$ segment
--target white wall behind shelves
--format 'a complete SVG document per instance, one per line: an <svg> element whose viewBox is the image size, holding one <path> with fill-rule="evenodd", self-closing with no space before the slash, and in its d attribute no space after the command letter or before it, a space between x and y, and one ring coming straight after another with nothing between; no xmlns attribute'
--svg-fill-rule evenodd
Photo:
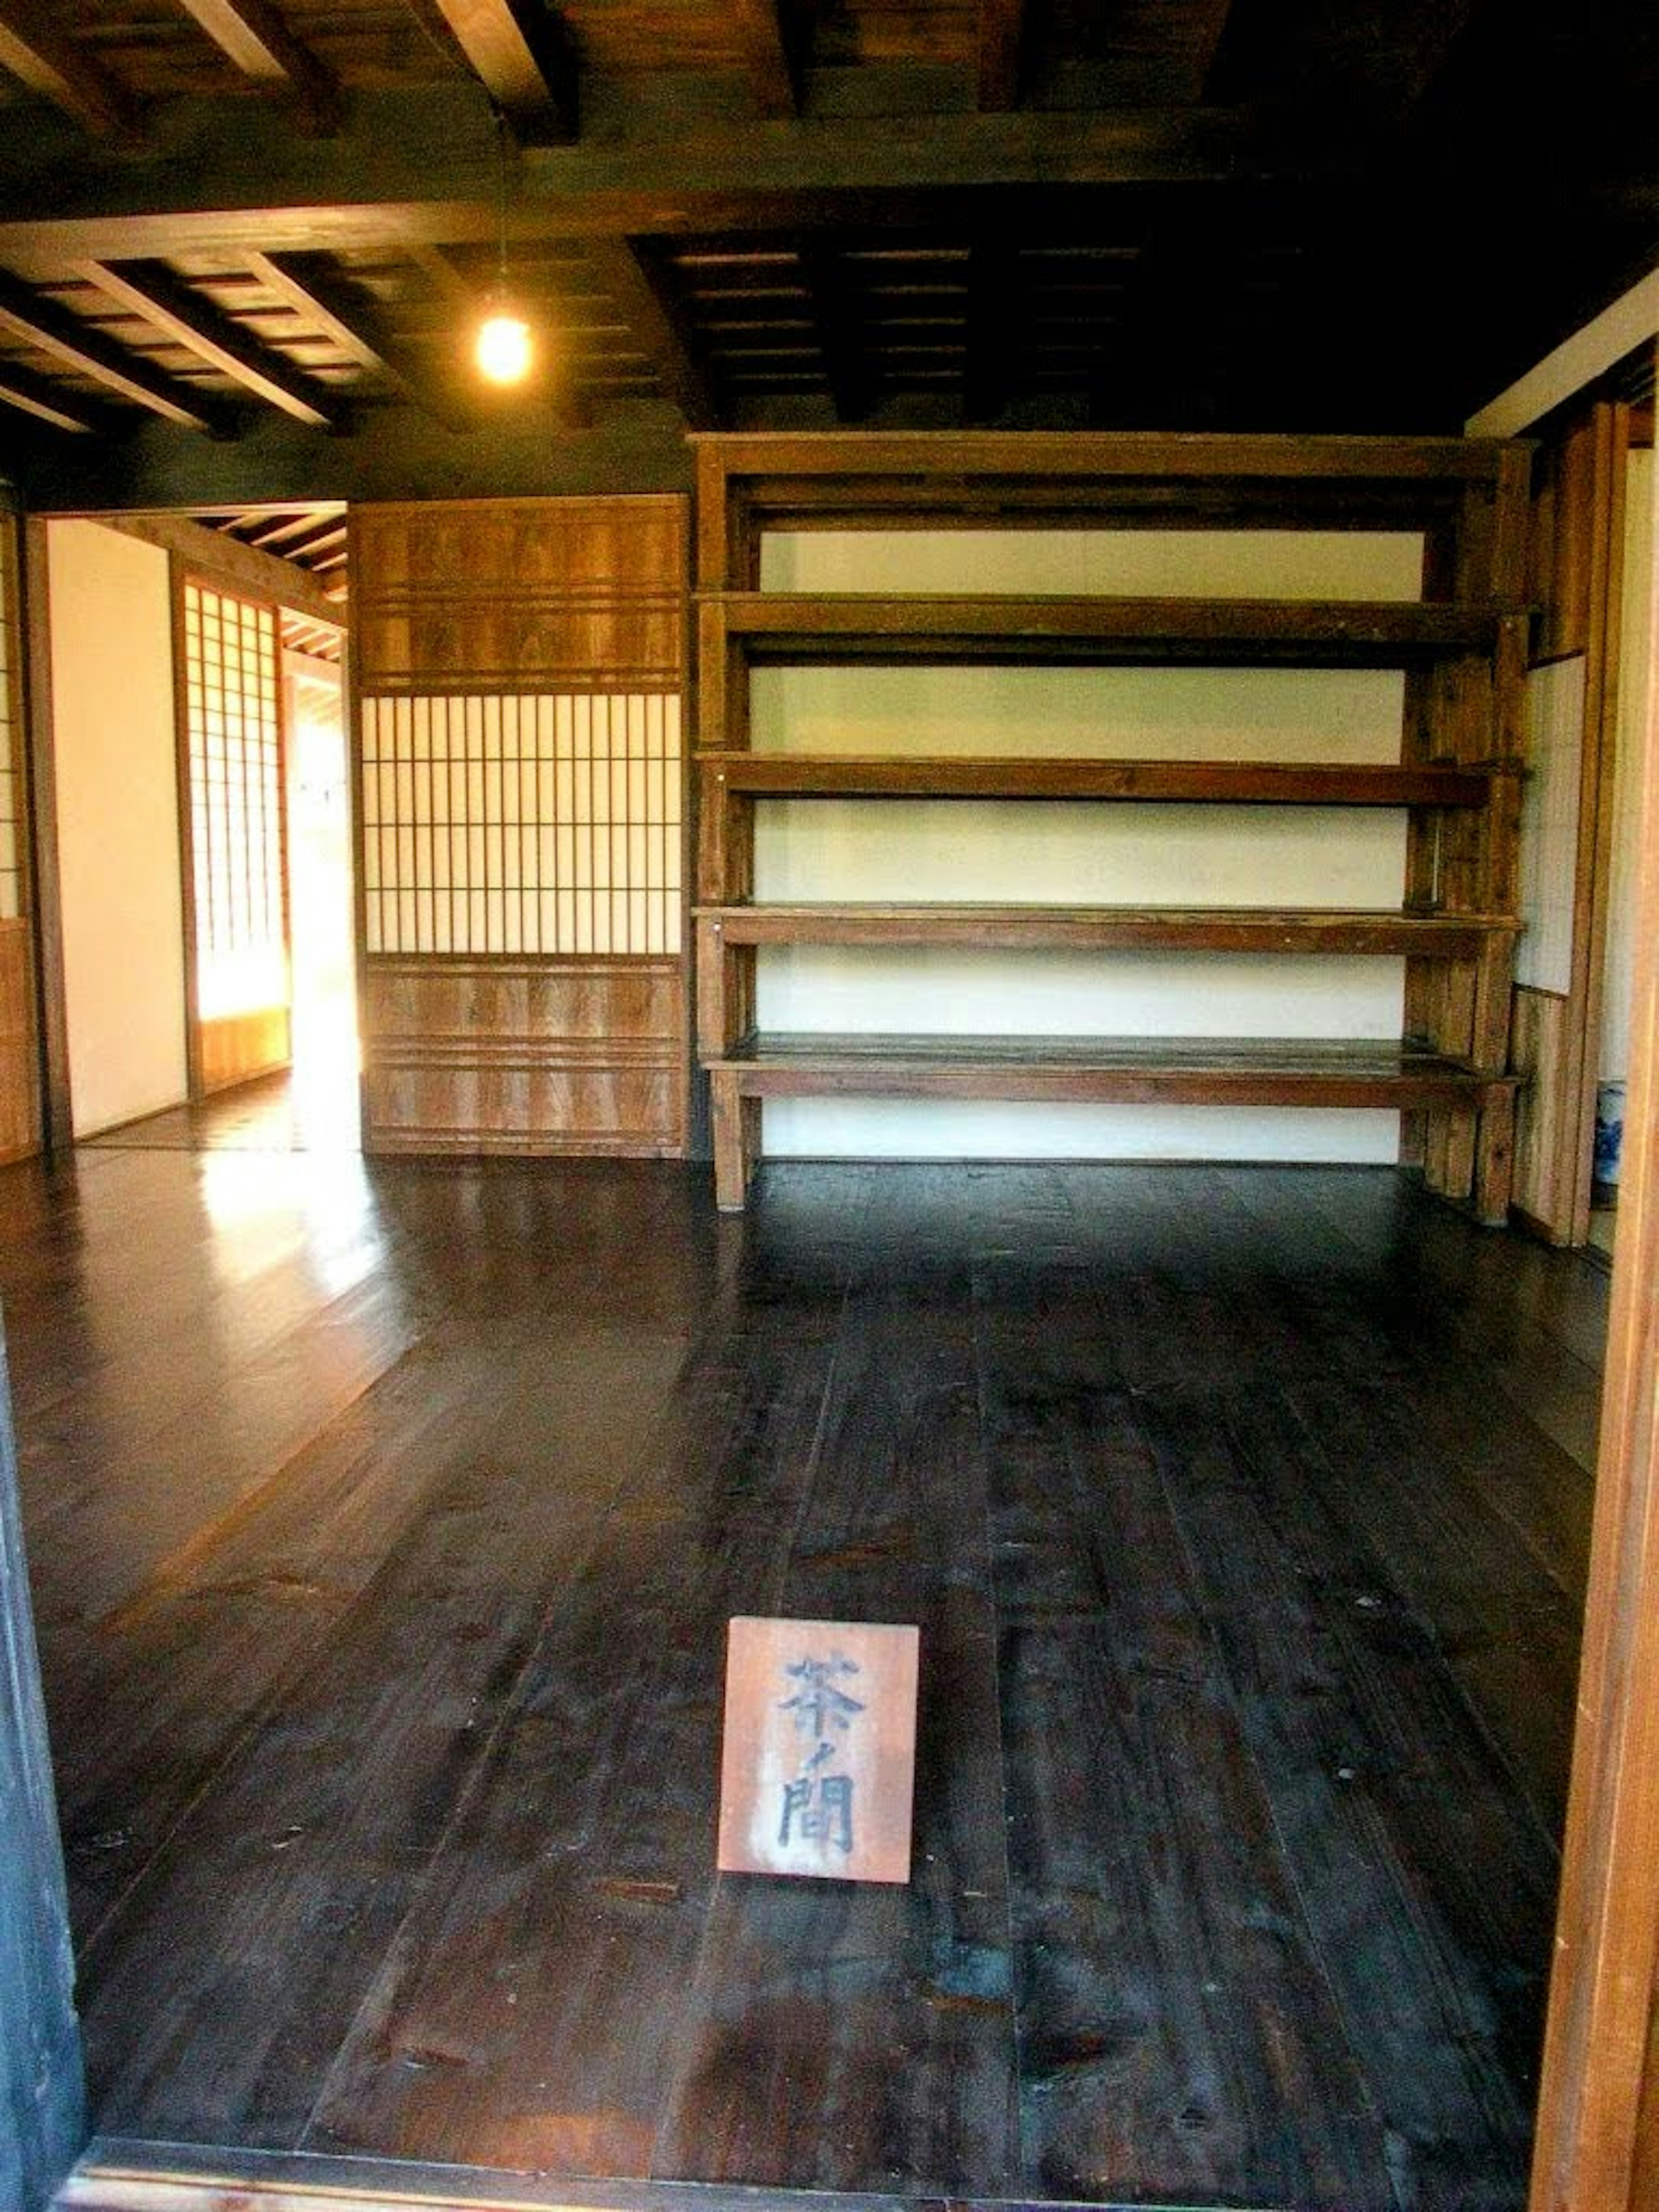
<svg viewBox="0 0 1659 2212"><path fill-rule="evenodd" d="M1406 819L1400 811L1057 801L763 801L757 806L757 899L1398 907L1404 882ZM751 735L756 750L855 754L1048 756L1391 763L1399 758L1405 680L1390 670L903 666L761 668L751 679ZM1399 960L1159 954L999 953L797 947L761 951L758 1012L762 1028L833 1031L1393 1038L1401 1033L1404 967ZM1109 592L1148 595L1413 599L1419 595L1422 541L1404 533L991 532L806 532L766 541L763 586L799 591ZM1389 1161L1398 1155L1398 1116L1388 1112L1097 1107L835 1099L767 1102L764 1145L771 1156L1147 1158Z"/></svg>

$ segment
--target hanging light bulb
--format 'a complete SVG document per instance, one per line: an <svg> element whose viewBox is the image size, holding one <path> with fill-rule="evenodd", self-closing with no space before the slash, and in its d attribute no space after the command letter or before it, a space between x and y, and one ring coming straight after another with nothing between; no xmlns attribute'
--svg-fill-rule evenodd
<svg viewBox="0 0 1659 2212"><path fill-rule="evenodd" d="M523 381L533 364L534 350L530 326L510 301L507 285L507 243L508 137L507 118L499 108L495 113L498 155L498 254L496 279L474 340L474 362L480 374L492 383L507 387Z"/></svg>
<svg viewBox="0 0 1659 2212"><path fill-rule="evenodd" d="M530 325L503 301L494 304L477 330L474 348L474 359L480 374L492 382L503 386L520 383L527 374L534 359Z"/></svg>

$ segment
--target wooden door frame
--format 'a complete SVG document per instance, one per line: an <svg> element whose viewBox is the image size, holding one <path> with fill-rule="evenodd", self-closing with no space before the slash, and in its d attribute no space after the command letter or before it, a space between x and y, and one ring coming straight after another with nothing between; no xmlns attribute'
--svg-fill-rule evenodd
<svg viewBox="0 0 1659 2212"><path fill-rule="evenodd" d="M39 2212L85 2139L85 2111L79 2032L73 2006L73 1967L60 1838L23 1552L11 1412L3 1340L0 1334L0 2201Z"/></svg>
<svg viewBox="0 0 1659 2212"><path fill-rule="evenodd" d="M1646 738L1637 805L1638 884L1626 1164L1621 1176L1579 1700L1530 2203L1534 2212L1651 2212L1659 2161L1659 689L1650 672L1644 718ZM1649 609L1650 635L1659 629L1659 592Z"/></svg>

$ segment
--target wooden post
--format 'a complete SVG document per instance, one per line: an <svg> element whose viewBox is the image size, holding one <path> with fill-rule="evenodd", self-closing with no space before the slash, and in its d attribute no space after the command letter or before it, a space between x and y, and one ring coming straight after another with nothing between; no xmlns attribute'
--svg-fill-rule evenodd
<svg viewBox="0 0 1659 2212"><path fill-rule="evenodd" d="M0 1339L0 2203L24 2212L41 2212L85 2140L80 2036L72 2002L73 1971L59 1838L22 1548L9 1393Z"/></svg>
<svg viewBox="0 0 1659 2212"><path fill-rule="evenodd" d="M759 1102L741 1097L736 1070L717 1066L710 1072L712 1115L717 1207L725 1212L742 1210L754 1164Z"/></svg>
<svg viewBox="0 0 1659 2212"><path fill-rule="evenodd" d="M1578 1717L1531 2198L1532 2212L1651 2212L1659 2068L1652 2033L1659 1975L1659 1300L1654 1293L1659 1277L1659 723L1650 690L1638 821L1638 870L1629 1090Z"/></svg>

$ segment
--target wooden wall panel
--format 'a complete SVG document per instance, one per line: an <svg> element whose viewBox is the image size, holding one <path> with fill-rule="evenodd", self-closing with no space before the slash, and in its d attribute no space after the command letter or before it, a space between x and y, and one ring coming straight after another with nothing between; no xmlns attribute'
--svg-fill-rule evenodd
<svg viewBox="0 0 1659 2212"><path fill-rule="evenodd" d="M1515 992L1511 1039L1511 1066L1524 1079L1517 1094L1514 1203L1532 1225L1547 1235L1571 1204L1571 1193L1563 1188L1564 1126L1568 1106L1567 1001L1555 994L1518 986Z"/></svg>
<svg viewBox="0 0 1659 2212"><path fill-rule="evenodd" d="M40 1075L36 1042L29 925L25 919L0 920L0 1163L11 1162L32 1153L39 1146Z"/></svg>
<svg viewBox="0 0 1659 2212"><path fill-rule="evenodd" d="M198 1030L198 1081L202 1092L211 1092L289 1066L291 1054L290 1024L288 1008L280 1006L244 1014L201 1021Z"/></svg>
<svg viewBox="0 0 1659 2212"><path fill-rule="evenodd" d="M463 961L418 958L370 962L363 1010L365 1039L364 1133L368 1150L386 1152L675 1155L684 1150L687 1085L681 963L678 960Z"/></svg>
<svg viewBox="0 0 1659 2212"><path fill-rule="evenodd" d="M679 1155L688 1146L690 1085L688 973L684 947L684 770L678 741L686 678L686 502L678 497L448 502L353 510L354 793L360 861L359 930L365 1143L369 1151ZM434 744L459 713L462 738Z"/></svg>
<svg viewBox="0 0 1659 2212"><path fill-rule="evenodd" d="M1533 510L1528 588L1540 610L1531 655L1534 664L1571 654L1584 654L1586 693L1572 901L1573 940L1570 988L1564 998L1520 989L1516 994L1514 1065L1531 1079L1521 1095L1515 1203L1535 1226L1559 1243L1582 1243L1588 1237L1596 1069L1594 1042L1600 1030L1620 669L1625 477L1631 411L1626 407L1599 404L1539 457ZM1519 1056L1528 1040L1534 1057Z"/></svg>
<svg viewBox="0 0 1659 2212"><path fill-rule="evenodd" d="M678 497L377 506L354 509L351 522L355 652L359 684L365 693L678 690L683 681L684 502Z"/></svg>

